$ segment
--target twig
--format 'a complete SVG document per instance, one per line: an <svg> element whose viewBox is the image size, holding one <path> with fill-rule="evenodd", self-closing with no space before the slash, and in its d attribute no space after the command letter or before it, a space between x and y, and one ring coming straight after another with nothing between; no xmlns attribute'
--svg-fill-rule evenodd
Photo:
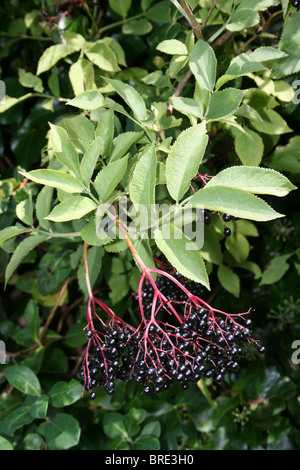
<svg viewBox="0 0 300 470"><path fill-rule="evenodd" d="M206 26L210 17L211 16L214 9L216 5L217 1L218 0L214 0L211 6L206 18L203 23L200 27L200 28L201 33Z"/></svg>
<svg viewBox="0 0 300 470"><path fill-rule="evenodd" d="M68 285L70 280L68 278L64 283L61 289L54 305L47 319L43 329L40 335L40 344L55 314L61 300Z"/></svg>

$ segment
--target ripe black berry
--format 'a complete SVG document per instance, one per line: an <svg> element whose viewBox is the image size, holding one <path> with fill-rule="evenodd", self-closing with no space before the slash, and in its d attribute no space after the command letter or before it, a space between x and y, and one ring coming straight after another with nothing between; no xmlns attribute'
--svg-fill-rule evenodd
<svg viewBox="0 0 300 470"><path fill-rule="evenodd" d="M93 334L92 331L88 330L85 332L85 336L88 338L92 338Z"/></svg>
<svg viewBox="0 0 300 470"><path fill-rule="evenodd" d="M298 8L300 5L300 0L292 0L292 2L291 2L293 7Z"/></svg>
<svg viewBox="0 0 300 470"><path fill-rule="evenodd" d="M96 396L96 393L95 392L91 392L89 393L89 397L91 400L95 400Z"/></svg>
<svg viewBox="0 0 300 470"><path fill-rule="evenodd" d="M232 216L229 214L223 214L223 220L226 222L228 222L232 220Z"/></svg>
<svg viewBox="0 0 300 470"><path fill-rule="evenodd" d="M261 29L260 27L257 27L255 31L255 34L258 35L260 34L262 30Z"/></svg>
<svg viewBox="0 0 300 470"><path fill-rule="evenodd" d="M229 237L231 235L231 231L230 228L226 227L225 227L223 232L225 236L225 237Z"/></svg>

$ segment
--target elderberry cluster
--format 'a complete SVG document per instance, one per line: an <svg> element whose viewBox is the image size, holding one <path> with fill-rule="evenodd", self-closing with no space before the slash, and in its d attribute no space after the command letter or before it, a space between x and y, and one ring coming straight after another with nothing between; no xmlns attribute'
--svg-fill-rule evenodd
<svg viewBox="0 0 300 470"><path fill-rule="evenodd" d="M159 277L156 281L156 285L160 292L169 300L180 303L186 301L187 297L183 290L167 277L163 276L164 277ZM177 280L193 295L199 296L203 298L209 291L204 287L200 284L190 280L182 275L177 271L171 275ZM142 297L143 307L145 317L149 318L151 314L152 303L154 292L152 285L148 282L143 289ZM137 310L139 310L139 306L137 306Z"/></svg>
<svg viewBox="0 0 300 470"><path fill-rule="evenodd" d="M210 311L203 308L198 308L190 312L183 323L176 327L167 323L148 321L143 332L139 329L134 332L123 329L109 329L104 342L95 341L95 355L91 356L80 373L85 382L85 387L89 392L90 399L95 399L96 395L93 389L97 386L103 387L108 394L113 394L115 389L115 379L126 381L132 380L143 386L143 393L147 395L156 394L169 389L172 384L180 383L183 389L187 390L191 383L195 383L203 377L210 378L217 384L222 382L227 371L236 372L239 368L239 361L243 356L243 343L249 341L252 323L251 319L242 319L239 324L228 315L224 318L212 316ZM259 347L258 352L264 353L264 347ZM86 336L93 337L92 333L88 331Z"/></svg>
<svg viewBox="0 0 300 470"><path fill-rule="evenodd" d="M95 338L93 334L89 329L85 334L88 338L94 340L94 355L89 354L88 360L84 363L79 375L85 381L85 389L89 391L89 395L91 399L95 399L96 395L93 389L98 386L103 388L109 395L113 394L115 390L115 380L119 379L124 381L128 381L130 377L133 364L132 357L137 353L138 343L142 336L137 332L133 334L125 328L121 329L110 329L105 336L105 342L98 335Z"/></svg>

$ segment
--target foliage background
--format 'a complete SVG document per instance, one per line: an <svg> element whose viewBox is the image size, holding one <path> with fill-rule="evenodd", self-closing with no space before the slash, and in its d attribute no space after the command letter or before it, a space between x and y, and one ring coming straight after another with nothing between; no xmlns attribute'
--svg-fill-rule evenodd
<svg viewBox="0 0 300 470"><path fill-rule="evenodd" d="M256 274L237 268L240 285L238 295L223 287L212 265L211 274L214 307L229 311L244 311L246 306L254 306L254 334L268 349L264 358L249 350L238 374L228 375L222 387L205 380L184 392L178 387L150 399L140 394L139 387L131 383L120 385L112 398L101 392L93 403L87 396L81 397L82 387L78 380L77 371L86 341L82 334L85 318L85 296L82 275L76 270L81 254L70 241L54 239L29 253L4 290L5 268L20 239L11 239L2 244L0 251L1 298L0 305L0 334L6 345L9 361L2 368L0 406L0 449L7 449L204 449L298 449L300 444L299 366L291 362L293 340L300 340L299 265L299 227L298 190L271 203L275 210L286 215L284 219L255 224L257 235L250 238L251 260L255 265ZM48 125L74 114L59 97L74 98L69 72L75 59L72 54L59 61L43 74L36 76L39 59L47 47L61 42L60 30L40 18L42 10L56 16L73 4L72 14L65 17L64 29L80 34L92 42L101 34L121 45L126 61L119 55L113 71L104 74L126 81L133 81L148 104L167 101L187 70L173 63L170 73L170 56L156 50L157 45L167 39L186 39L191 27L168 1L74 2L5 1L0 6L1 72L8 96L21 99L28 92L35 94L0 113L1 230L16 222L16 205L23 201L34 200L39 190L34 183L22 187L19 169L28 171L41 167L49 157L46 153ZM105 253L101 270L95 267L95 288L120 316L126 315L134 319L135 312L131 292L136 283L126 256L113 260ZM255 35L256 24L235 32L233 41L227 41L216 54L223 74L234 55L233 47L240 47L250 38L254 38L249 47L268 45L279 39L284 23L295 10L288 2L257 2L271 5L269 10L281 12L262 35ZM279 112L293 131L292 135L264 136L265 149L280 144L284 150L290 138L299 136L299 106L289 101L279 99ZM297 187L299 180L299 145L291 152L287 149L281 161L267 151L261 164L282 171ZM223 132L216 132L213 139L213 168L219 170L237 160L232 136ZM188 2L198 15L207 15L210 2ZM297 60L293 72L283 78L289 85L299 77ZM94 79L101 91L103 70L94 67ZM217 30L212 16L204 32L207 38ZM192 86L189 81L184 89L184 96L191 96ZM40 292L44 283L52 285L47 292ZM94 80L87 64L86 80ZM252 86L248 76L243 83L244 88ZM241 86L241 77L236 77L235 87ZM58 306L56 302L59 292L64 292ZM123 123L116 118L115 126L120 129ZM169 16L169 6L172 10L172 22ZM177 119L183 115L174 113Z"/></svg>

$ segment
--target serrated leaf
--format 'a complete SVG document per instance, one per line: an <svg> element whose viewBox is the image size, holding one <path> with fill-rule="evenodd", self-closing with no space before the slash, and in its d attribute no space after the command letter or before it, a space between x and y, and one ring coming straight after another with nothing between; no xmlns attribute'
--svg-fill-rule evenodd
<svg viewBox="0 0 300 470"><path fill-rule="evenodd" d="M253 121L252 122L253 127L259 132L267 134L275 135L279 135L287 133L292 132L292 130L281 116L281 115L272 109L256 109L260 116L262 120L261 122L257 122Z"/></svg>
<svg viewBox="0 0 300 470"><path fill-rule="evenodd" d="M196 81L199 82L200 86L209 91L213 91L215 85L216 77L216 67L217 63L215 55L213 50L209 44L202 40L198 40L193 49L190 55L189 64L190 62L190 68L195 77Z"/></svg>
<svg viewBox="0 0 300 470"><path fill-rule="evenodd" d="M90 182L99 157L103 152L104 145L103 141L101 137L97 137L90 145L86 151L81 161L80 166L80 171L83 181L88 188Z"/></svg>
<svg viewBox="0 0 300 470"><path fill-rule="evenodd" d="M127 165L128 159L125 155L125 157L119 160L114 161L110 163L99 172L94 181L93 184L99 196L100 202L104 202L106 199L118 185L122 179L125 173Z"/></svg>
<svg viewBox="0 0 300 470"><path fill-rule="evenodd" d="M284 216L272 209L267 203L253 194L241 189L223 186L207 186L200 190L191 197L186 206L205 208L215 211L219 211L224 213L228 213L234 216L259 221L266 221L275 219Z"/></svg>
<svg viewBox="0 0 300 470"><path fill-rule="evenodd" d="M79 166L79 160L78 155L76 149L72 143L66 131L62 128L56 125L50 124L51 131L50 134L50 143L55 154L57 159L70 170L71 173L76 177L80 179L81 178Z"/></svg>
<svg viewBox="0 0 300 470"><path fill-rule="evenodd" d="M232 88L228 88L222 91L216 91L211 95L207 111L204 117L209 120L218 120L231 115L236 111L240 104L244 94L242 90Z"/></svg>
<svg viewBox="0 0 300 470"><path fill-rule="evenodd" d="M144 100L141 96L132 86L115 79L111 79L104 77L105 81L111 85L132 110L134 114L138 119L142 121L146 120L147 116L146 108Z"/></svg>
<svg viewBox="0 0 300 470"><path fill-rule="evenodd" d="M115 53L111 47L107 43L104 39L102 39L97 41L89 43L85 46L84 52L88 59L99 68L108 72L116 72L121 71L117 61L117 57Z"/></svg>
<svg viewBox="0 0 300 470"><path fill-rule="evenodd" d="M176 39L172 39L168 40L165 40L159 43L156 47L157 50L164 53L174 55L187 55L188 51L186 45L182 42Z"/></svg>
<svg viewBox="0 0 300 470"><path fill-rule="evenodd" d="M38 62L37 75L39 75L44 72L50 69L61 59L81 49L85 43L85 39L81 35L74 33L69 32L64 34L68 41L63 44L56 44L46 49L43 53Z"/></svg>
<svg viewBox="0 0 300 470"><path fill-rule="evenodd" d="M166 257L173 267L174 267L185 277L203 285L208 289L210 289L208 276L206 270L205 265L198 249L192 241L186 237L184 233L178 228L171 224L170 225L169 230L170 230L168 238L163 231L157 228L154 232L155 241L158 247Z"/></svg>
<svg viewBox="0 0 300 470"><path fill-rule="evenodd" d="M15 226L10 226L12 227L7 227L1 230L0 231L0 246L6 241L10 239L11 238L17 237L19 235L23 233L29 232L33 229L30 229L25 227L23 228Z"/></svg>
<svg viewBox="0 0 300 470"><path fill-rule="evenodd" d="M46 239L46 236L37 235L33 235L21 241L12 255L10 260L6 268L5 275L5 286L14 272L22 261L30 252L32 250Z"/></svg>
<svg viewBox="0 0 300 470"><path fill-rule="evenodd" d="M153 144L143 152L141 157L135 167L132 178L129 184L129 192L130 198L136 209L139 214L139 221L142 227L146 226L151 221L153 209L155 201L156 166L156 152Z"/></svg>
<svg viewBox="0 0 300 470"><path fill-rule="evenodd" d="M29 172L18 172L25 177L37 183L55 188L60 189L68 193L81 193L84 189L83 183L73 176L62 171L49 169L42 169L38 170L33 170Z"/></svg>
<svg viewBox="0 0 300 470"><path fill-rule="evenodd" d="M226 29L233 32L238 31L240 31L251 26L253 26L259 23L259 14L255 11L249 8L241 8L239 7L232 15L230 18L230 22L226 25Z"/></svg>
<svg viewBox="0 0 300 470"><path fill-rule="evenodd" d="M95 90L88 90L90 91L85 91L66 103L67 104L71 106L79 108L85 110L94 110L104 106L105 104L105 100L102 94L99 92Z"/></svg>
<svg viewBox="0 0 300 470"><path fill-rule="evenodd" d="M260 285L268 285L273 284L279 281L284 275L288 270L291 266L286 261L294 254L290 252L290 254L278 256L274 258L263 272L261 280Z"/></svg>
<svg viewBox="0 0 300 470"><path fill-rule="evenodd" d="M264 143L262 138L259 134L245 126L244 128L247 134L240 132L236 132L234 142L235 150L241 161L243 165L250 166L258 166L261 162L263 156L264 150Z"/></svg>
<svg viewBox="0 0 300 470"><path fill-rule="evenodd" d="M128 131L118 135L113 140L109 152L110 156L109 158L109 162L114 162L112 161L118 160L125 155L132 145L138 141L143 135L143 131L139 132Z"/></svg>
<svg viewBox="0 0 300 470"><path fill-rule="evenodd" d="M172 146L166 162L166 169L167 187L170 194L174 200L178 201L182 198L189 188L192 178L196 176L198 170L200 165L207 145L208 139L205 122L189 128L182 132Z"/></svg>
<svg viewBox="0 0 300 470"><path fill-rule="evenodd" d="M186 115L189 115L194 116L200 119L203 119L203 106L193 99L189 98L181 97L171 97L169 101L172 106L178 111Z"/></svg>
<svg viewBox="0 0 300 470"><path fill-rule="evenodd" d="M36 201L35 209L37 218L39 223L39 226L47 230L49 229L49 221L44 220L44 218L48 215L51 208L53 193L54 189L53 188L49 186L44 186L38 195Z"/></svg>
<svg viewBox="0 0 300 470"><path fill-rule="evenodd" d="M97 204L91 199L87 197L83 196L71 196L55 206L51 213L44 219L49 220L56 222L63 222L71 220L79 219L88 213L97 208Z"/></svg>
<svg viewBox="0 0 300 470"><path fill-rule="evenodd" d="M264 168L254 167L234 166L221 171L208 182L205 189L215 186L224 186L239 189L257 194L267 194L280 197L285 196L291 191L297 188L285 176L274 170Z"/></svg>

